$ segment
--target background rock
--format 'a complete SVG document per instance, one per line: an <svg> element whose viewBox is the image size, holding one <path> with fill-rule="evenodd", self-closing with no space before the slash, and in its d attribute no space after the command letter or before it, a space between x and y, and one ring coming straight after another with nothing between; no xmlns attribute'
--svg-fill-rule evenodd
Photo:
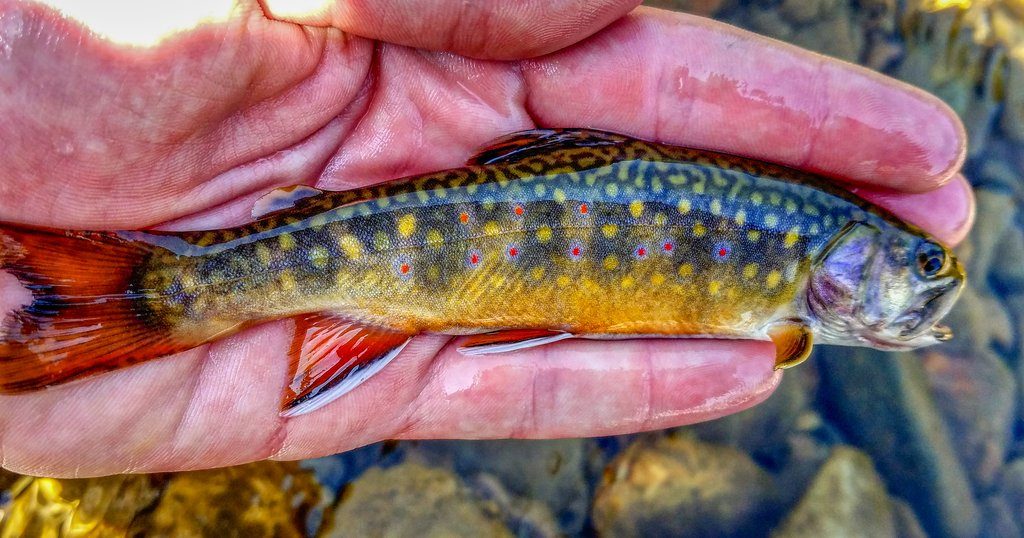
<svg viewBox="0 0 1024 538"><path fill-rule="evenodd" d="M386 469L373 468L347 487L329 525L320 535L327 537L406 536L426 537L465 536L513 536L502 522L499 510L495 503L478 499L457 476L446 470L426 467L415 463L405 463Z"/></svg>
<svg viewBox="0 0 1024 538"><path fill-rule="evenodd" d="M801 500L785 519L773 536L788 538L811 536L832 536L882 538L896 535L893 508L884 484L876 473L870 457L850 447L840 446L835 448Z"/></svg>
<svg viewBox="0 0 1024 538"><path fill-rule="evenodd" d="M674 435L650 441L640 441L632 445L611 464L595 497L593 516L594 525L599 534L606 536L651 536L664 535L687 536L740 536L766 532L774 522L778 508L772 478L745 454L732 448L704 443L683 435Z"/></svg>

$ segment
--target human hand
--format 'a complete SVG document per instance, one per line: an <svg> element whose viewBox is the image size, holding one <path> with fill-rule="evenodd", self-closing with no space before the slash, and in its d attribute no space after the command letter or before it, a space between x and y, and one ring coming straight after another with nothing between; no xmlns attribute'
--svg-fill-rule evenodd
<svg viewBox="0 0 1024 538"><path fill-rule="evenodd" d="M502 134L534 127L595 127L671 144L696 146L775 161L835 177L950 243L963 239L974 207L967 183L956 173L964 156L963 130L951 112L932 97L857 68L700 18L641 8L620 19L636 5L633 0L590 0L572 3L431 0L374 2L373 10L340 0L324 13L292 18L305 26L271 19L252 1L227 16L177 34L151 48L133 48L106 42L33 2L0 0L0 219L68 228L125 229L158 226L176 229L218 228L246 221L254 199L272 188L305 179L331 191L459 165L479 146ZM279 417L280 393L286 382L290 321L259 326L208 346L84 381L35 393L0 397L0 466L27 474L70 476L205 468L269 458L296 459L334 453L383 439L602 436L689 424L742 410L766 398L779 382L772 344L765 342L699 340L603 342L576 340L519 352L478 357L461 356L444 336L419 336L381 373L319 412L291 419ZM9 276L0 278L0 314L12 309L24 294ZM274 9L280 2L267 1L267 14L292 17Z"/></svg>

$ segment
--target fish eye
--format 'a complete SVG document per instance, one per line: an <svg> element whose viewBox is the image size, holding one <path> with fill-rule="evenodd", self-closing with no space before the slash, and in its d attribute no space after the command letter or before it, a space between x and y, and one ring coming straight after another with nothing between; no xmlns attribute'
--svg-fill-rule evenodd
<svg viewBox="0 0 1024 538"><path fill-rule="evenodd" d="M934 276L942 270L946 263L946 257L945 252L941 246L929 241L922 241L918 246L916 253L916 261L918 270L921 275L925 277L930 277Z"/></svg>

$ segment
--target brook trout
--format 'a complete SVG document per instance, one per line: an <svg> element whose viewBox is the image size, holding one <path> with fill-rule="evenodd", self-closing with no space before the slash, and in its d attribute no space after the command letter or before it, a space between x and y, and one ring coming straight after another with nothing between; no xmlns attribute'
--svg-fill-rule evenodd
<svg viewBox="0 0 1024 538"><path fill-rule="evenodd" d="M139 231L64 231L0 222L0 266L32 291L32 303L6 317L0 331L0 393L33 391L193 348L270 319L295 318L295 334L289 353L292 378L284 390L283 415L299 415L320 407L348 391L385 366L414 335L426 332L468 336L460 349L469 354L503 352L570 338L704 337L770 339L777 345L777 365L786 368L807 358L813 341L904 350L948 339L952 332L936 323L949 311L964 284L964 270L950 250L922 231L823 178L779 166L718 153L661 145L603 132L583 130L533 130L500 138L461 167L343 192L325 192L302 186L277 190L258 201L252 223L230 229L189 232Z"/></svg>

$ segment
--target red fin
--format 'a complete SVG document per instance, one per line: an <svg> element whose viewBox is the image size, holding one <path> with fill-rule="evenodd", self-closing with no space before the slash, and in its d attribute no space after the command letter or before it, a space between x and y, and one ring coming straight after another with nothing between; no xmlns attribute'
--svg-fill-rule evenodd
<svg viewBox="0 0 1024 538"><path fill-rule="evenodd" d="M599 131L573 129L553 130L536 129L518 132L495 139L469 158L468 165L483 165L516 161L542 152L546 152L566 147L583 147L604 146L620 144L628 139L620 135Z"/></svg>
<svg viewBox="0 0 1024 538"><path fill-rule="evenodd" d="M516 329L480 334L467 337L457 351L467 355L479 355L505 352L543 345L574 337L574 335L566 332L542 329Z"/></svg>
<svg viewBox="0 0 1024 538"><path fill-rule="evenodd" d="M78 379L191 348L203 343L197 340L181 341L171 336L171 328L153 316L145 303L149 297L145 292L134 290L133 279L141 263L159 247L125 238L116 232L74 232L32 227L0 222L0 269L15 276L32 294L32 303L8 315L0 325L0 392L9 393L33 390Z"/></svg>
<svg viewBox="0 0 1024 538"><path fill-rule="evenodd" d="M295 318L296 329L289 355L291 363L291 381L285 392L282 415L295 416L314 411L353 389L381 369L402 350L413 335L375 326L364 325L331 313L321 312Z"/></svg>

